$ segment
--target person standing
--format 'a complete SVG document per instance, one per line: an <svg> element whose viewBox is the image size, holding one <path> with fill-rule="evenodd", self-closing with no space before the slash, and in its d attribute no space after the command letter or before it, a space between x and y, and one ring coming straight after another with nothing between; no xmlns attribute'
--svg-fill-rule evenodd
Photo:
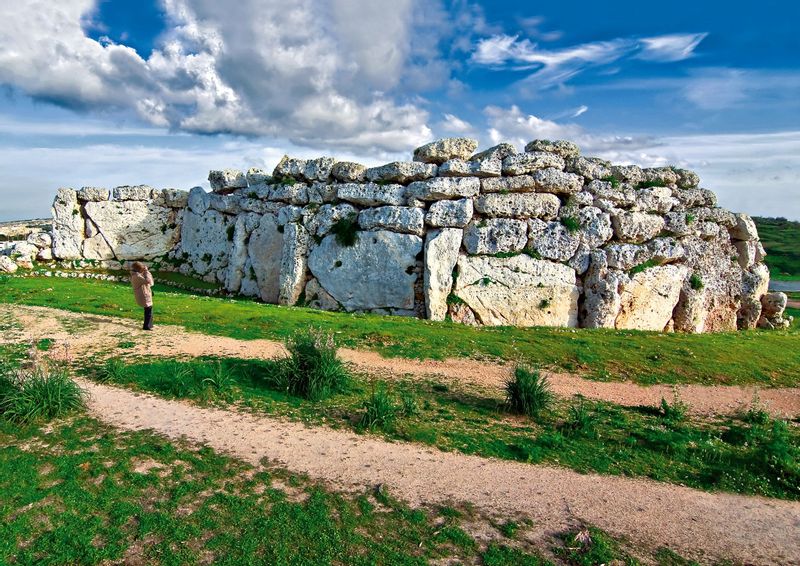
<svg viewBox="0 0 800 566"><path fill-rule="evenodd" d="M144 319L143 330L152 330L153 326L152 313L152 308L153 304L152 297L152 286L154 282L153 278L146 265L138 261L131 263L131 280L137 304L144 308Z"/></svg>

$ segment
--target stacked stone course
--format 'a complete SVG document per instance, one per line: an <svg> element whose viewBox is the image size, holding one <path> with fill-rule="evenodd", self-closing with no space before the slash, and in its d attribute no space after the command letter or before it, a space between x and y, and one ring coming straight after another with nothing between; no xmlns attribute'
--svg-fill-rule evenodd
<svg viewBox="0 0 800 566"><path fill-rule="evenodd" d="M487 325L595 327L703 332L786 325L779 296L767 293L769 274L763 260L765 254L751 218L717 207L715 193L699 187L699 176L683 169L616 166L602 159L581 156L577 145L567 141L534 140L521 153L507 143L477 153L477 141L450 137L415 149L414 160L369 168L327 157L308 160L284 157L270 174L260 169L211 171L209 177L212 193L196 187L188 193L140 186L106 189L60 189L53 205L54 231L52 251L55 259L90 259L115 262L167 258L180 272L223 284L227 291L285 305L304 304L321 309L394 314ZM357 230L353 242L340 235L348 227Z"/></svg>

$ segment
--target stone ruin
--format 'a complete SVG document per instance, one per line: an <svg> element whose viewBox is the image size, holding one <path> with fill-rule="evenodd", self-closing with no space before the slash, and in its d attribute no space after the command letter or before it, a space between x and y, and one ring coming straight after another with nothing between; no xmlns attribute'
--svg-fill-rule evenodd
<svg viewBox="0 0 800 566"><path fill-rule="evenodd" d="M769 274L754 223L749 216L719 208L714 192L700 187L698 175L684 169L614 165L601 159L581 156L575 143L535 139L521 153L507 142L477 153L477 141L451 137L415 149L413 159L371 168L326 157L308 160L284 157L271 174L261 169L210 171L211 193L197 186L188 192L139 186L58 190L53 206L52 256L57 260L86 260L107 268L119 268L128 260L144 260L222 285L229 292L283 305L304 305L327 310L392 314L481 325L548 326L706 332L789 325L782 315L786 300L780 293L768 293Z"/></svg>

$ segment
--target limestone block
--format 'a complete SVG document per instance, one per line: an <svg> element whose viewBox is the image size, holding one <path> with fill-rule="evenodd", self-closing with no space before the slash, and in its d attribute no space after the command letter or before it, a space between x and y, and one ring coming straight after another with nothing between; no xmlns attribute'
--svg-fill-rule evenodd
<svg viewBox="0 0 800 566"><path fill-rule="evenodd" d="M290 203L294 205L304 205L308 203L308 186L303 183L296 182L292 184L288 183L275 184L270 186L269 200Z"/></svg>
<svg viewBox="0 0 800 566"><path fill-rule="evenodd" d="M522 251L527 242L527 225L525 221L512 219L496 218L477 221L473 220L465 229L463 243L468 254L482 254L491 255L499 253L510 253Z"/></svg>
<svg viewBox="0 0 800 566"><path fill-rule="evenodd" d="M502 165L501 161L497 159L478 161L466 161L458 159L452 159L439 166L438 173L439 177L474 177L483 178L500 177Z"/></svg>
<svg viewBox="0 0 800 566"><path fill-rule="evenodd" d="M343 218L354 217L358 214L358 210L350 204L345 203L341 203L336 205L327 204L320 207L315 218L315 229L314 233L318 236L323 236L327 234L333 225Z"/></svg>
<svg viewBox="0 0 800 566"><path fill-rule="evenodd" d="M445 200L434 202L430 207L425 217L425 222L429 225L435 227L453 227L462 228L466 226L472 218L474 210L472 199L464 199L456 200Z"/></svg>
<svg viewBox="0 0 800 566"><path fill-rule="evenodd" d="M507 143L502 143L485 150L479 153L474 154L470 159L472 161L497 160L501 161L507 157L514 155L518 153L516 148L513 144Z"/></svg>
<svg viewBox="0 0 800 566"><path fill-rule="evenodd" d="M283 245L280 268L278 304L292 306L296 304L305 288L306 278L309 241L309 234L303 226L297 223L291 223L284 226Z"/></svg>
<svg viewBox="0 0 800 566"><path fill-rule="evenodd" d="M419 162L394 162L381 166L370 168L365 171L365 176L368 181L375 182L381 182L405 184L435 177L438 169L436 165Z"/></svg>
<svg viewBox="0 0 800 566"><path fill-rule="evenodd" d="M115 258L121 260L133 260L150 259L165 255L173 249L181 234L181 222L182 214L173 209L159 206L144 201L125 200L121 201L90 202L85 205L86 215L95 225L113 251Z"/></svg>
<svg viewBox="0 0 800 566"><path fill-rule="evenodd" d="M672 195L672 190L668 187L652 187L654 188L642 189L635 192L636 199L634 207L640 211L662 214L662 215L668 212L679 203Z"/></svg>
<svg viewBox="0 0 800 566"><path fill-rule="evenodd" d="M580 175L587 180L600 180L612 175L611 164L607 161L598 158L584 157L579 156L574 158L568 159L566 163L566 171Z"/></svg>
<svg viewBox="0 0 800 566"><path fill-rule="evenodd" d="M277 220L279 226L283 226L291 222L297 222L301 220L303 216L303 208L290 205L281 207L278 211Z"/></svg>
<svg viewBox="0 0 800 566"><path fill-rule="evenodd" d="M652 258L652 252L649 247L645 245L629 244L608 244L604 249L606 256L606 260L608 268L624 271L628 271L635 267L648 261Z"/></svg>
<svg viewBox="0 0 800 566"><path fill-rule="evenodd" d="M593 180L586 185L586 190L594 196L596 202L600 200L608 201L617 207L624 208L630 207L636 204L637 198L637 192L629 185L624 183L615 187L611 182L599 180Z"/></svg>
<svg viewBox="0 0 800 566"><path fill-rule="evenodd" d="M664 229L665 223L664 218L661 216L637 212L621 212L611 217L613 227L617 239L623 242L636 243L642 243L655 237Z"/></svg>
<svg viewBox="0 0 800 566"><path fill-rule="evenodd" d="M84 222L75 191L71 189L62 188L58 190L51 209L53 221L53 254L58 259L77 259L81 257L81 248L84 231Z"/></svg>
<svg viewBox="0 0 800 566"><path fill-rule="evenodd" d="M635 165L617 166L611 165L611 174L619 181L635 186L644 181L645 177L644 173L641 167Z"/></svg>
<svg viewBox="0 0 800 566"><path fill-rule="evenodd" d="M619 329L633 329L659 331L664 331L672 317L674 309L679 299L684 280L688 274L688 268L683 265L667 265L658 267L652 267L634 275L630 281L623 285L620 300L620 311L616 319L615 326Z"/></svg>
<svg viewBox="0 0 800 566"><path fill-rule="evenodd" d="M485 325L546 326L577 326L579 289L576 285L575 271L567 266L522 255L505 258L461 255L457 263L458 277L454 290L455 295L467 304L481 323Z"/></svg>
<svg viewBox="0 0 800 566"><path fill-rule="evenodd" d="M736 213L734 216L737 223L729 230L731 237L736 240L747 241L755 241L759 239L757 229L753 220L749 215L742 213Z"/></svg>
<svg viewBox="0 0 800 566"><path fill-rule="evenodd" d="M622 287L629 282L629 277L625 272L614 269L610 269L606 257L606 253L602 250L596 250L591 253L590 266L584 278L584 299L581 314L581 326L585 328L614 328L617 316L620 308Z"/></svg>
<svg viewBox="0 0 800 566"><path fill-rule="evenodd" d="M306 285L305 290L306 305L310 307L328 311L336 311L340 310L339 304L319 283L315 278L311 278Z"/></svg>
<svg viewBox="0 0 800 566"><path fill-rule="evenodd" d="M417 236L386 231L361 232L355 244L349 247L342 247L331 234L310 252L308 263L310 270L325 290L348 311L388 308L409 310L414 308L415 285L418 275L415 271L417 255L422 251L422 239Z"/></svg>
<svg viewBox="0 0 800 566"><path fill-rule="evenodd" d="M614 234L610 215L595 207L589 206L579 209L577 215L577 219L581 228L581 236L583 241L592 249L600 247L612 238Z"/></svg>
<svg viewBox="0 0 800 566"><path fill-rule="evenodd" d="M425 244L425 259L424 280L423 284L427 316L431 320L444 320L448 310L447 299L451 291L453 283L453 270L457 262L464 230L452 228L445 228L428 232Z"/></svg>
<svg viewBox="0 0 800 566"><path fill-rule="evenodd" d="M159 191L155 191L154 196L154 204L171 208L185 208L188 204L188 197L189 193L187 191L171 188L166 188Z"/></svg>
<svg viewBox="0 0 800 566"><path fill-rule="evenodd" d="M555 140L555 141L540 139L529 142L525 147L525 152L547 152L555 154L565 158L577 157L580 153L580 149L575 143L565 140Z"/></svg>
<svg viewBox="0 0 800 566"><path fill-rule="evenodd" d="M112 191L112 199L116 201L146 201L150 200L154 197L155 189L146 185L137 185L135 186L121 186L115 187Z"/></svg>
<svg viewBox="0 0 800 566"><path fill-rule="evenodd" d="M15 273L18 269L17 264L8 256L4 255L0 255L0 273Z"/></svg>
<svg viewBox="0 0 800 566"><path fill-rule="evenodd" d="M673 171L677 174L678 178L676 183L679 188L684 189L696 188L700 182L700 178L695 172L684 169L676 169Z"/></svg>
<svg viewBox="0 0 800 566"><path fill-rule="evenodd" d="M737 315L737 324L740 329L751 329L755 327L760 317L762 308L761 297L767 293L769 284L769 269L763 264L755 264L750 269L742 271L741 293L742 293L741 307Z"/></svg>
<svg viewBox="0 0 800 566"><path fill-rule="evenodd" d="M444 178L440 177L424 181L413 182L408 187L408 194L420 200L427 201L449 199L467 198L477 196L480 190L480 180L474 177L452 178Z"/></svg>
<svg viewBox="0 0 800 566"><path fill-rule="evenodd" d="M208 203L210 208L226 214L236 215L241 212L241 198L239 194L222 194L212 193L208 195L209 198Z"/></svg>
<svg viewBox="0 0 800 566"><path fill-rule="evenodd" d="M319 182L315 182L307 189L308 195L308 202L316 204L329 203L333 202L337 197L337 185Z"/></svg>
<svg viewBox="0 0 800 566"><path fill-rule="evenodd" d="M560 206L560 202L557 196L545 193L516 193L506 194L492 193L483 195L476 199L474 204L476 211L491 216L517 218L528 218L532 217L550 219L554 218L558 212Z"/></svg>
<svg viewBox="0 0 800 566"><path fill-rule="evenodd" d="M377 206L386 205L401 206L406 203L406 188L398 184L393 184L381 185L374 183L361 184L353 183L346 183L338 186L337 193L339 199L348 201L363 206Z"/></svg>
<svg viewBox="0 0 800 566"><path fill-rule="evenodd" d="M335 159L331 157L321 157L319 158L307 160L303 173L304 179L312 183L316 181L321 182L325 182L329 180L331 176L332 169L335 163Z"/></svg>
<svg viewBox="0 0 800 566"><path fill-rule="evenodd" d="M478 144L477 140L466 138L446 138L423 145L414 150L413 160L440 165L448 160L455 159L467 160L474 153L477 148Z"/></svg>
<svg viewBox="0 0 800 566"><path fill-rule="evenodd" d="M366 177L365 175L366 167L358 163L341 161L334 164L331 171L332 176L338 181L345 183L361 183L365 181Z"/></svg>
<svg viewBox="0 0 800 566"><path fill-rule="evenodd" d="M733 243L737 251L737 256L738 262L742 269L748 269L753 266L756 262L757 246L758 242L754 241L735 240Z"/></svg>
<svg viewBox="0 0 800 566"><path fill-rule="evenodd" d="M505 158L502 163L502 171L504 175L521 175L531 173L534 171L547 168L555 168L559 170L563 170L565 166L564 159L554 153L538 152L515 154Z"/></svg>
<svg viewBox="0 0 800 566"><path fill-rule="evenodd" d="M564 172L562 170L553 168L547 168L535 171L532 175L535 185L536 190L540 192L569 195L579 192L583 186L583 178L576 174Z"/></svg>
<svg viewBox="0 0 800 566"><path fill-rule="evenodd" d="M181 229L181 251L189 255L187 259L195 273L204 275L212 271L217 271L227 266L228 254L230 243L227 236L227 223L224 215L214 210L208 210L202 214L197 214L188 209L183 218Z"/></svg>
<svg viewBox="0 0 800 566"><path fill-rule="evenodd" d="M421 209L410 207L388 206L366 209L361 211L358 216L358 222L360 227L365 230L379 229L402 233L415 234L422 237L424 230L424 213Z"/></svg>
<svg viewBox="0 0 800 566"><path fill-rule="evenodd" d="M279 226L275 214L264 214L258 224L251 232L247 248L249 265L245 267L244 278L254 276L258 295L265 303L277 304L279 295L281 263L283 244L283 235L279 230Z"/></svg>
<svg viewBox="0 0 800 566"><path fill-rule="evenodd" d="M112 249L102 234L98 233L93 236L83 240L81 254L83 258L93 260L111 260L115 258L114 253Z"/></svg>
<svg viewBox="0 0 800 566"><path fill-rule="evenodd" d="M77 191L77 198L79 202L95 202L108 201L110 198L110 191L104 188L90 187L84 187Z"/></svg>
<svg viewBox="0 0 800 566"><path fill-rule="evenodd" d="M213 170L209 172L208 178L212 191L216 193L221 192L227 192L239 188L247 187L247 179L242 171L234 169L225 169L223 170Z"/></svg>
<svg viewBox="0 0 800 566"><path fill-rule="evenodd" d="M646 182L653 182L662 183L665 185L676 185L679 178L678 174L670 167L659 167L657 168L647 168L643 169L643 174L644 172Z"/></svg>
<svg viewBox="0 0 800 566"><path fill-rule="evenodd" d="M276 166L273 172L273 178L276 182L288 178L292 178L298 180L304 179L304 177L306 166L306 160L294 158L284 155Z"/></svg>
<svg viewBox="0 0 800 566"><path fill-rule="evenodd" d="M248 257L248 243L247 238L249 234L247 227L258 219L257 214L245 213L238 216L235 220L230 252L224 284L226 289L230 292L239 292L245 273L245 267Z"/></svg>
<svg viewBox="0 0 800 566"><path fill-rule="evenodd" d="M528 220L528 248L536 251L542 258L558 261L566 261L573 257L581 241L580 234L576 232L571 232L559 221L546 223L537 219Z"/></svg>
<svg viewBox="0 0 800 566"><path fill-rule="evenodd" d="M247 170L246 177L247 185L251 186L259 184L269 184L272 180L272 176L268 172L261 168L252 167Z"/></svg>

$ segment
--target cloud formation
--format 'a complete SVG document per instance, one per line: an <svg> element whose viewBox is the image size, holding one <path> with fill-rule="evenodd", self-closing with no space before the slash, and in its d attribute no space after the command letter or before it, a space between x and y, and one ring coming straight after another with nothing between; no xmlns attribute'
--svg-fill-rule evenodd
<svg viewBox="0 0 800 566"><path fill-rule="evenodd" d="M626 58L635 57L643 60L663 63L683 60L692 56L696 48L708 34L675 34L643 38L617 38L606 41L599 41L552 49L542 49L538 44L517 35L496 34L478 41L470 59L473 63L495 69L510 69L520 71L532 70L527 82L536 82L540 89L562 84L588 68L611 64Z"/></svg>
<svg viewBox="0 0 800 566"><path fill-rule="evenodd" d="M169 29L155 50L145 58L128 46L88 37L83 29L88 25L97 0L31 0L6 8L0 26L0 83L12 86L37 99L79 110L132 109L151 125L200 134L228 133L285 137L297 143L316 146L372 147L393 152L428 140L432 134L426 123L429 115L405 89L410 85L420 88L423 76L430 87L448 81L449 67L438 55L434 30L416 24L419 16L412 0L377 0L357 6L348 0L302 0L288 4L279 0L241 0L232 4L210 0L163 0ZM427 3L422 15L435 9L438 3ZM420 32L428 32L429 40L417 41Z"/></svg>

